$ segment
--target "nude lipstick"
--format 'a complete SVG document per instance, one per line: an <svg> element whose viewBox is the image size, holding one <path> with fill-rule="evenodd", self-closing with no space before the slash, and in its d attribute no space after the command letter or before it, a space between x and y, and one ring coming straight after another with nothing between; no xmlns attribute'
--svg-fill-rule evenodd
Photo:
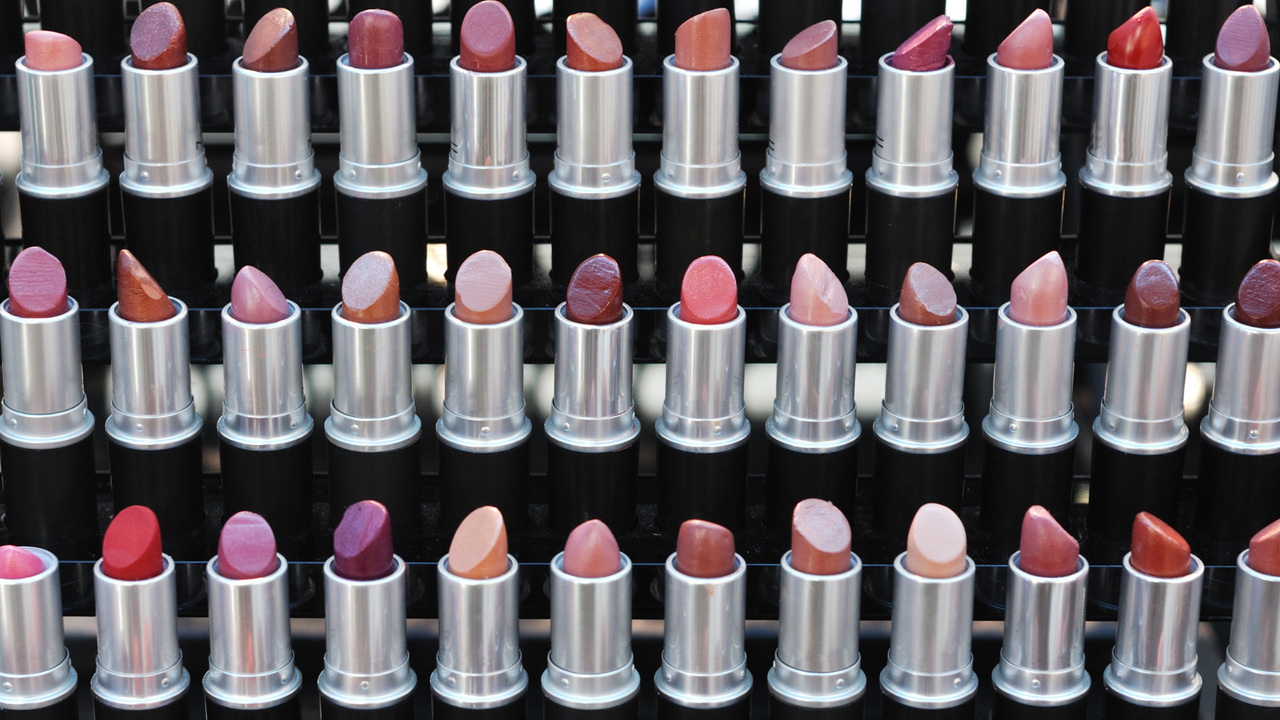
<svg viewBox="0 0 1280 720"><path fill-rule="evenodd" d="M736 43L733 28L735 21L735 3L728 0L668 0L666 5L657 9L657 30L659 57L664 57L673 53L680 40L678 36L679 28L692 18L714 11L723 10L728 13L730 43ZM713 52L720 53L717 47Z"/></svg>
<svg viewBox="0 0 1280 720"><path fill-rule="evenodd" d="M632 144L632 60L623 54L623 44L611 27L591 12L570 15L566 21L567 53L557 61L557 142L554 169L548 178L551 191L552 280L558 284L568 284L577 267L587 258L601 252L615 259L626 283L638 279L637 252L640 175L635 168L635 155Z"/></svg>
<svg viewBox="0 0 1280 720"><path fill-rule="evenodd" d="M16 178L25 247L41 247L67 263L66 280L72 294L81 297L107 296L111 279L110 238L108 187L110 177L103 165L103 156L98 141L93 58L81 52L78 42L65 35L41 29L25 35L25 55L15 62L22 147L22 167Z"/></svg>
<svg viewBox="0 0 1280 720"><path fill-rule="evenodd" d="M309 62L298 54L298 29L291 11L278 7L260 18L246 40L243 55L232 64L236 140L232 171L228 178L233 250L237 272L246 266L256 267L274 280L287 297L304 300L321 280L319 200L321 179L311 146ZM286 526L269 517L273 527L283 531Z"/></svg>
<svg viewBox="0 0 1280 720"><path fill-rule="evenodd" d="M839 24L827 19L800 32L770 61L770 126L765 168L761 172L761 268L765 282L779 289L787 288L798 259L806 253L813 253L842 278L847 280L850 188L853 174L848 170L845 136L847 61L838 55Z"/></svg>
<svg viewBox="0 0 1280 720"><path fill-rule="evenodd" d="M501 510L508 530L517 537L523 535L528 525L529 442L533 424L526 416L523 389L523 309L512 301L512 270L496 252L484 250L469 257L458 270L454 283L455 301L445 310L445 394L442 414L435 427L439 444L439 479L442 531L451 533L475 508L491 505Z"/></svg>
<svg viewBox="0 0 1280 720"><path fill-rule="evenodd" d="M0 709L5 715L16 718L46 720L78 720L78 705L76 696L77 676L64 640L59 564L54 554L40 548L8 545L0 547L0 635L4 638L0 660L0 677L11 683L11 689L0 698Z"/></svg>
<svg viewBox="0 0 1280 720"><path fill-rule="evenodd" d="M1247 549L1238 556L1236 563L1235 595L1230 636L1225 661L1218 670L1215 718L1222 720L1237 720L1271 714L1280 703L1280 688L1276 679L1280 672L1280 657L1275 650L1280 641L1280 632L1273 620L1276 607L1280 607L1280 520L1265 527L1253 536Z"/></svg>
<svg viewBox="0 0 1280 720"><path fill-rule="evenodd" d="M544 699L544 716L550 720L565 720L587 716L604 720L635 720L638 716L640 674L634 667L631 646L631 612L632 580L630 559L619 551L615 536L603 522L593 519L581 524L570 533L564 550L553 559L550 567L551 649L541 682Z"/></svg>
<svg viewBox="0 0 1280 720"><path fill-rule="evenodd" d="M388 11L373 9L356 14L349 24L349 52L337 60L338 101L341 136L339 168L333 179L336 191L340 274L345 275L358 257L375 250L387 252L395 262L404 289L418 292L426 282L427 173L422 167L416 132L416 107L413 57L404 52L404 32L400 18Z"/></svg>
<svg viewBox="0 0 1280 720"><path fill-rule="evenodd" d="M1036 10L1050 11L1051 3L1045 0L992 0L988 2L976 3L966 6L966 22L963 48L966 54L975 58L983 58L996 51L1007 37Z"/></svg>
<svg viewBox="0 0 1280 720"><path fill-rule="evenodd" d="M318 679L321 712L326 719L347 720L375 717L403 720L412 719L417 676L411 668L406 639L406 563L393 552L391 518L385 505L367 499L348 507L334 533L334 554L324 564L326 636L324 669Z"/></svg>
<svg viewBox="0 0 1280 720"><path fill-rule="evenodd" d="M446 279L453 283L465 259L486 248L501 255L509 263L514 286L527 284L533 275L533 190L536 178L529 165L525 120L527 61L516 54L515 26L505 6L496 0L484 0L469 9L461 25L460 52L450 63L451 144L448 169L444 175L447 258Z"/></svg>
<svg viewBox="0 0 1280 720"><path fill-rule="evenodd" d="M300 54L308 58L318 58L327 54L329 50L329 35L328 31L329 5L325 0L243 0L243 28L246 35L252 35L251 29L255 28L266 16L278 10L285 10L298 19L297 30L297 47Z"/></svg>
<svg viewBox="0 0 1280 720"><path fill-rule="evenodd" d="M267 521L255 513L241 512L230 517L221 530L217 555L206 564L210 645L209 669L203 680L206 714L208 720L240 720L269 714L282 720L299 720L302 676L296 667L290 639L288 563L276 550L275 537Z"/></svg>
<svg viewBox="0 0 1280 720"><path fill-rule="evenodd" d="M750 693L754 679L746 665L745 642L746 562L736 553L733 532L707 520L690 519L680 525L676 552L667 558L663 578L664 630L661 668L656 672L657 712L660 717L716 717L728 720L747 720L750 715Z"/></svg>
<svg viewBox="0 0 1280 720"><path fill-rule="evenodd" d="M127 245L138 261L152 269L158 284L180 295L215 282L213 211L213 173L207 166L202 142L198 60L188 52L186 27L179 10L167 2L148 6L135 21L130 35L131 55L122 60L120 66L125 114L125 168L120 178Z"/></svg>
<svg viewBox="0 0 1280 720"><path fill-rule="evenodd" d="M857 419L854 391L858 318L837 275L814 254L802 255L791 278L791 301L777 312L778 369L774 409L764 428L769 438L769 455L766 478L766 524L776 536L785 536L793 527L792 508L808 497L828 500L850 515L854 509L858 445L862 428Z"/></svg>
<svg viewBox="0 0 1280 720"><path fill-rule="evenodd" d="M511 25L513 29L511 35L515 53L523 57L529 57L535 53L535 30L538 23L537 12L534 0L500 0L501 5L512 19ZM450 3L451 45L455 52L468 42L463 37L462 29L467 14L478 4L477 0L459 0ZM478 36L472 35L470 39L475 40ZM503 45L509 41L503 40Z"/></svg>
<svg viewBox="0 0 1280 720"><path fill-rule="evenodd" d="M1238 281L1253 263L1270 256L1275 190L1280 182L1272 169L1276 103L1280 88L1280 64L1270 57L1270 44L1263 16L1250 4L1235 11L1222 26L1214 53L1204 57L1196 142L1190 167L1186 171L1187 190L1181 273L1182 290L1188 303L1219 306L1230 303Z"/></svg>
<svg viewBox="0 0 1280 720"><path fill-rule="evenodd" d="M94 587L97 621L97 647L96 670L91 680L95 718L162 718L166 720L187 720L189 714L186 696L191 679L183 664L178 642L175 564L162 550L161 532L155 514L145 506L135 505L119 510L103 537L102 556L94 565Z"/></svg>
<svg viewBox="0 0 1280 720"><path fill-rule="evenodd" d="M620 3L609 0L553 0L553 30L556 52L559 56L565 54L568 48L567 27L567 19L574 14L593 14L614 31L620 41L623 54L634 55L637 49L636 38L638 15L638 7L632 7L630 3Z"/></svg>
<svg viewBox="0 0 1280 720"><path fill-rule="evenodd" d="M522 665L518 641L519 565L507 551L507 534L502 513L490 505L473 510L456 529L448 553L437 563L440 640L436 668L430 677L433 717L443 720L462 720L479 717L517 718L523 716L528 677Z"/></svg>
<svg viewBox="0 0 1280 720"><path fill-rule="evenodd" d="M782 51L793 38L809 28L829 21L835 25L834 31L838 42L842 17L842 0L801 0L794 2L787 0L763 0L759 5L759 16L756 24L758 40L763 57L770 57Z"/></svg>
<svg viewBox="0 0 1280 720"><path fill-rule="evenodd" d="M296 303L287 300L273 281L258 269L248 265L238 272L231 291L231 301L221 312L225 383L223 411L218 423L224 514L229 515L245 510L259 514L271 525L286 557L310 557L312 460L310 443L313 421L307 411L302 377L301 344L302 313Z"/></svg>
<svg viewBox="0 0 1280 720"><path fill-rule="evenodd" d="M770 694L770 718L777 720L812 720L833 715L861 720L867 679L861 667L858 640L862 563L850 550L851 528L844 514L835 505L819 499L806 499L798 503L793 510L791 549L781 559L778 651L767 677Z"/></svg>
<svg viewBox="0 0 1280 720"><path fill-rule="evenodd" d="M593 519L603 521L614 534L624 535L636 527L636 488L639 464L640 421L635 414L632 394L634 313L623 301L623 282L619 265L607 255L595 255L582 262L569 282L566 300L555 310L555 387L551 413L544 424L548 442L548 497L551 528L565 536L581 523Z"/></svg>
<svg viewBox="0 0 1280 720"><path fill-rule="evenodd" d="M658 442L657 473L658 490L657 525L668 534L676 532L691 517L709 520L736 532L744 526L748 441L751 435L744 400L746 313L737 303L737 287L731 267L720 257L705 256L690 264L684 276L680 301L668 309L666 319L666 359L665 396L662 414L655 425Z"/></svg>
<svg viewBox="0 0 1280 720"><path fill-rule="evenodd" d="M381 502L391 513L391 526L397 548L417 549L421 527L421 419L417 416L412 387L410 308L400 300L400 284L396 266L389 254L375 250L360 257L349 268L342 282L342 301L332 309L334 390L329 415L323 426L328 447L330 502L330 517L340 517L354 504L365 499Z"/></svg>
<svg viewBox="0 0 1280 720"><path fill-rule="evenodd" d="M738 146L739 60L731 55L732 20L730 11L721 7L688 18L675 33L675 52L663 60L663 142L659 169L654 177L656 216L655 234L656 272L660 292L671 295L680 286L686 269L697 258L713 254L723 259L740 279L742 272L743 221L746 179Z"/></svg>

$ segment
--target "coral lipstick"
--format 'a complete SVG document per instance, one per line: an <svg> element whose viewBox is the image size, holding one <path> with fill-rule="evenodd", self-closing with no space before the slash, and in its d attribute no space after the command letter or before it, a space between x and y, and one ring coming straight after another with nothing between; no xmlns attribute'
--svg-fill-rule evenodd
<svg viewBox="0 0 1280 720"><path fill-rule="evenodd" d="M1280 664L1272 650L1280 640L1279 631L1270 620L1280 603L1280 520L1263 528L1252 537L1246 550L1240 553L1236 561L1235 593L1230 637L1225 661L1218 671L1215 717L1224 720L1237 720L1270 712L1280 698L1280 689L1274 680Z"/></svg>
<svg viewBox="0 0 1280 720"><path fill-rule="evenodd" d="M23 678L0 697L0 711L14 718L38 718L50 720L74 720L78 717L77 676L64 640L59 564L57 557L43 548L0 545L0 617L4 617L5 629L0 647L0 673L9 678Z"/></svg>

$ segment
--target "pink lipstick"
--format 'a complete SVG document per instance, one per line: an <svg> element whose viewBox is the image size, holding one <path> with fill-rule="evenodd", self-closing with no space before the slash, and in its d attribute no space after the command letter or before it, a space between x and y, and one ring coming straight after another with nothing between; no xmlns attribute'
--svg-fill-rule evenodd
<svg viewBox="0 0 1280 720"><path fill-rule="evenodd" d="M14 717L42 717L77 718L77 676L64 640L59 562L53 554L41 548L7 545L0 547L0 616L5 617L6 631L0 645L0 672L6 677L22 677L22 682L14 684L0 699L0 710Z"/></svg>

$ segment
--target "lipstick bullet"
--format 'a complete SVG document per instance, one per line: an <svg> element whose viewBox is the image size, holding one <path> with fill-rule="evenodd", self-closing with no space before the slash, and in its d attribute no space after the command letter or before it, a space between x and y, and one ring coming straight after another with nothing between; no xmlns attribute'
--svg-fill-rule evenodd
<svg viewBox="0 0 1280 720"><path fill-rule="evenodd" d="M6 570L0 576L0 635L4 638L0 661L0 677L21 679L0 699L0 709L6 716L28 720L78 720L78 706L76 692L78 679L64 640L59 563L55 555L39 547L0 546L0 562Z"/></svg>

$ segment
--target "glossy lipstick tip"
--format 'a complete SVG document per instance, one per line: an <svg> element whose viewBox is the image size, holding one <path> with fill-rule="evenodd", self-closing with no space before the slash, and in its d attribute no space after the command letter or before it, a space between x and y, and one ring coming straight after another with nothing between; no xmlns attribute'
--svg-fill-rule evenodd
<svg viewBox="0 0 1280 720"><path fill-rule="evenodd" d="M333 570L339 576L350 580L365 581L381 579L391 574L395 568L390 517L388 511L380 502L365 500L356 503L347 508L340 523L333 533L334 559Z"/></svg>
<svg viewBox="0 0 1280 720"><path fill-rule="evenodd" d="M117 263L116 276L117 280L118 310L120 317L129 322L146 323L158 322L172 318L178 313L170 298L132 253L126 249L119 252Z"/></svg>
<svg viewBox="0 0 1280 720"><path fill-rule="evenodd" d="M131 31L130 39L131 64L135 69L152 70L167 70L184 66L187 62L187 36L184 21L178 9L169 2L161 2L147 8L137 16Z"/></svg>
<svg viewBox="0 0 1280 720"><path fill-rule="evenodd" d="M1010 303L1008 313L1011 319L1021 324L1035 326L1052 326L1062 322L1068 317L1068 279L1064 264L1058 252L1054 250L1038 259L1017 276L1012 284Z"/></svg>
<svg viewBox="0 0 1280 720"><path fill-rule="evenodd" d="M245 580L265 577L276 571L279 565L276 542L271 527L263 517L251 512L243 511L235 514L226 521L220 535L217 553L217 570L219 575L232 580Z"/></svg>
<svg viewBox="0 0 1280 720"><path fill-rule="evenodd" d="M1250 541L1247 562L1248 566L1259 573L1275 577L1280 576L1280 519L1265 527L1253 536Z"/></svg>
<svg viewBox="0 0 1280 720"><path fill-rule="evenodd" d="M566 18L566 41L567 51L566 62L569 68L583 72L604 72L622 67L624 63L623 48L620 40L613 28L593 13L575 13Z"/></svg>
<svg viewBox="0 0 1280 720"><path fill-rule="evenodd" d="M237 274L233 283L231 293L231 314L236 319L249 324L270 324L285 319L290 313L289 304L278 287L266 274L254 267L246 265Z"/></svg>
<svg viewBox="0 0 1280 720"><path fill-rule="evenodd" d="M121 510L111 522L104 535L102 557L102 572L110 578L123 581L142 581L158 576L164 571L164 562L161 545L161 534L158 521L153 511L144 506L134 505Z"/></svg>
<svg viewBox="0 0 1280 720"><path fill-rule="evenodd" d="M851 528L845 515L833 503L818 499L806 499L798 503L793 511L791 550L791 565L796 571L813 575L834 575L847 571L851 566Z"/></svg>
<svg viewBox="0 0 1280 720"><path fill-rule="evenodd" d="M839 28L833 20L824 20L801 31L784 46L779 59L780 64L784 67L800 71L823 71L836 67L839 63L838 47L839 35Z"/></svg>
<svg viewBox="0 0 1280 720"><path fill-rule="evenodd" d="M1130 564L1135 571L1154 577L1169 578L1183 577L1191 571L1191 555L1189 546L1185 539L1171 527L1151 514L1141 511L1135 518L1132 532Z"/></svg>
<svg viewBox="0 0 1280 720"><path fill-rule="evenodd" d="M1240 7L1230 15L1221 28L1216 41L1213 64L1225 70L1243 72L1256 72L1266 69L1270 63L1270 42L1265 22L1261 14L1251 3Z"/></svg>
<svg viewBox="0 0 1280 720"><path fill-rule="evenodd" d="M617 573L622 567L621 556L616 539L606 524L596 518L585 522L575 528L568 537L562 560L563 571L571 576L583 578L594 578L605 577Z"/></svg>
<svg viewBox="0 0 1280 720"><path fill-rule="evenodd" d="M1146 6L1109 35L1108 39L1106 61L1111 66L1124 69L1147 70L1159 67L1163 60L1164 46L1157 14L1151 6Z"/></svg>
<svg viewBox="0 0 1280 720"><path fill-rule="evenodd" d="M926 578L943 579L954 577L962 573L966 568L967 536L962 522L951 508L938 504L930 503L920 507L913 519L908 533L906 556L904 562L905 570Z"/></svg>
<svg viewBox="0 0 1280 720"><path fill-rule="evenodd" d="M13 545L0 546L0 579L11 580L21 580L36 576L43 572L46 568L43 561L35 554L24 548Z"/></svg>
<svg viewBox="0 0 1280 720"><path fill-rule="evenodd" d="M299 66L298 39L295 18L289 10L284 8L277 8L268 12L258 21L245 41L241 61L241 65L247 70L264 73L276 73L291 70Z"/></svg>
<svg viewBox="0 0 1280 720"><path fill-rule="evenodd" d="M67 35L51 31L37 30L24 34L24 57L23 64L30 70L46 72L53 72L73 69L82 65L84 61L80 44Z"/></svg>
<svg viewBox="0 0 1280 720"><path fill-rule="evenodd" d="M500 511L493 506L484 506L473 511L461 522L452 539L449 551L448 570L455 576L473 580L484 580L500 576L508 571L508 540L504 520Z"/></svg>
<svg viewBox="0 0 1280 720"><path fill-rule="evenodd" d="M492 73L507 71L516 66L515 34L514 23L506 7L496 0L484 0L467 11L459 31L460 52L459 65L464 69L475 72Z"/></svg>
<svg viewBox="0 0 1280 720"><path fill-rule="evenodd" d="M799 323L812 326L831 326L845 321L849 316L847 293L835 273L816 255L807 252L799 260L792 278L788 314L791 319Z"/></svg>
<svg viewBox="0 0 1280 720"><path fill-rule="evenodd" d="M395 67L405 62L403 25L399 17L390 11L378 9L369 9L359 13L350 21L348 31L348 62L353 68L374 70Z"/></svg>
<svg viewBox="0 0 1280 720"><path fill-rule="evenodd" d="M924 326L939 326L953 324L957 318L957 297L953 287L945 275L927 263L914 263L907 271L901 291L898 312L900 319L913 324Z"/></svg>
<svg viewBox="0 0 1280 720"><path fill-rule="evenodd" d="M736 567L734 535L731 531L715 523L698 519L691 519L682 523L678 533L675 565L677 570L686 575L703 578L717 578L726 576L734 572Z"/></svg>
<svg viewBox="0 0 1280 720"><path fill-rule="evenodd" d="M721 257L708 255L695 259L687 268L682 280L679 316L681 320L694 324L713 325L730 322L737 317L737 284L733 271Z"/></svg>
<svg viewBox="0 0 1280 720"><path fill-rule="evenodd" d="M1020 551L1018 565L1025 572L1034 576L1049 578L1062 577L1075 573L1079 568L1079 544L1044 507L1036 505L1029 508L1025 514L1021 530Z"/></svg>
<svg viewBox="0 0 1280 720"><path fill-rule="evenodd" d="M999 65L1010 69L1028 71L1048 68L1053 62L1053 29L1051 19L1043 9L1037 8L998 46L996 60Z"/></svg>
<svg viewBox="0 0 1280 720"><path fill-rule="evenodd" d="M375 324L389 322L400 317L400 283L393 258L383 251L372 251L361 256L352 263L342 281L342 314L345 319L362 324Z"/></svg>
<svg viewBox="0 0 1280 720"><path fill-rule="evenodd" d="M713 9L691 17L678 27L675 36L674 62L677 67L688 71L707 72L728 68L732 64L731 43L733 31L730 13L725 7Z"/></svg>
<svg viewBox="0 0 1280 720"><path fill-rule="evenodd" d="M931 72L942 68L948 65L953 26L948 16L940 15L929 22L911 36L896 49L889 62L892 67L900 70L912 72Z"/></svg>
<svg viewBox="0 0 1280 720"><path fill-rule="evenodd" d="M1180 319L1180 298L1178 281L1171 267L1161 260L1149 260L1141 265L1134 275L1126 292L1123 315L1126 321L1137 326L1149 328L1166 328L1176 326Z"/></svg>
<svg viewBox="0 0 1280 720"><path fill-rule="evenodd" d="M1242 281L1238 289L1235 307L1232 312L1234 319L1248 326L1267 329L1280 327L1280 262L1266 258L1253 266Z"/></svg>
<svg viewBox="0 0 1280 720"><path fill-rule="evenodd" d="M566 294L565 317L574 322L592 325L605 325L620 321L624 315L623 302L624 289L619 266L614 259L604 254L598 254L584 260L575 271L570 280Z"/></svg>
<svg viewBox="0 0 1280 720"><path fill-rule="evenodd" d="M16 316L29 319L54 317L65 313L68 308L68 299L65 270L58 259L41 248L32 246L21 251L11 265L8 280L9 295L8 310Z"/></svg>
<svg viewBox="0 0 1280 720"><path fill-rule="evenodd" d="M461 321L476 324L497 324L510 319L514 312L512 297L512 279L510 267L498 253L488 250L481 250L468 257L459 268L454 281L455 297L454 315Z"/></svg>

